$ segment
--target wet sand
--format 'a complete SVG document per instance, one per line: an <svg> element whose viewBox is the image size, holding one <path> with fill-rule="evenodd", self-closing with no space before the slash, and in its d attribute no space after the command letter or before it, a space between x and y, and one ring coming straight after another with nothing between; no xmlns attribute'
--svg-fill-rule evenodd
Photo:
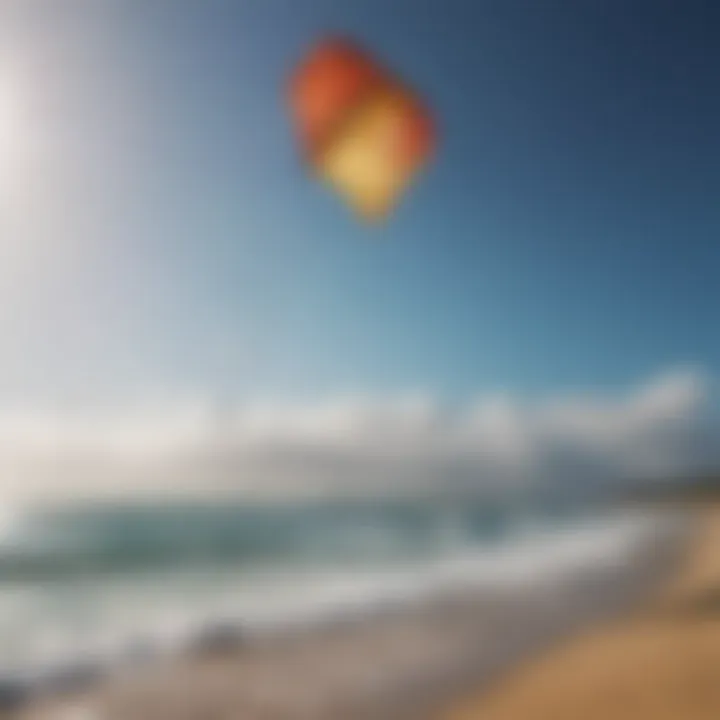
<svg viewBox="0 0 720 720"><path fill-rule="evenodd" d="M701 517L704 524L676 577L639 612L569 642L512 672L486 693L482 688L451 704L449 709L439 714L439 720L626 720L718 720L720 716L720 504L703 508Z"/></svg>
<svg viewBox="0 0 720 720"><path fill-rule="evenodd" d="M592 565L568 576L501 591L475 591L415 603L327 626L255 641L250 638L236 646L195 648L176 658L129 667L123 674L116 672L84 693L37 697L1 720L371 720L437 717L440 709L464 691L483 682L486 687L528 655L540 652L564 637L616 613L644 597L667 573L683 544L685 524L665 530L647 538L619 561Z"/></svg>

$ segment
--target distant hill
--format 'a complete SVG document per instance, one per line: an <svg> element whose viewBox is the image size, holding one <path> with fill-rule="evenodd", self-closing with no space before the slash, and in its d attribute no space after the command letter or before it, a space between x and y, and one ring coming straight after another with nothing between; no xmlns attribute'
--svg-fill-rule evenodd
<svg viewBox="0 0 720 720"><path fill-rule="evenodd" d="M720 473L693 479L674 479L657 482L646 482L635 485L630 489L621 494L623 500L634 502L701 502L720 501Z"/></svg>

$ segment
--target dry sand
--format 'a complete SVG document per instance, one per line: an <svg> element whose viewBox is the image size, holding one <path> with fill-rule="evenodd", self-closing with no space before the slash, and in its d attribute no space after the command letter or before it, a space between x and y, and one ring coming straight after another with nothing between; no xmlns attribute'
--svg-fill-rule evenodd
<svg viewBox="0 0 720 720"><path fill-rule="evenodd" d="M720 505L704 508L704 525L680 572L647 607L629 617L571 641L511 673L490 689L460 700L441 716L443 720L720 720Z"/></svg>

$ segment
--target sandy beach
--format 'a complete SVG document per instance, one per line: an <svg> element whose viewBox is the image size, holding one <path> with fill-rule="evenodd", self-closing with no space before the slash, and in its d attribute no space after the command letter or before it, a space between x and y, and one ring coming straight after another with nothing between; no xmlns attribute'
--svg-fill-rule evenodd
<svg viewBox="0 0 720 720"><path fill-rule="evenodd" d="M479 691L451 705L450 709L440 715L441 720L593 720L715 720L720 717L720 508L716 505L702 511L703 527L689 551L679 573L644 608L628 617L575 639L512 672L487 692Z"/></svg>
<svg viewBox="0 0 720 720"><path fill-rule="evenodd" d="M370 720L436 717L443 707L454 705L448 718L475 717L474 700L457 709L451 700L480 685L491 690L512 667L590 626L594 626L643 599L664 579L685 543L687 522L651 524L642 541L611 562L592 562L564 576L548 575L545 581L497 592L473 591L382 609L338 622L257 639L241 637L239 644L190 649L176 658L133 665L97 679L82 693L70 682L64 692L41 693L2 718L8 720ZM697 557L695 573L706 567ZM713 526L720 532L720 512ZM510 713L507 717L536 717Z"/></svg>

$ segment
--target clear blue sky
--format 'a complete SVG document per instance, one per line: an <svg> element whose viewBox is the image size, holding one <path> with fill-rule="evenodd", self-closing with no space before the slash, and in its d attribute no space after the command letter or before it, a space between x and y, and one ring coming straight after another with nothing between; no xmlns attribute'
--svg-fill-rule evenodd
<svg viewBox="0 0 720 720"><path fill-rule="evenodd" d="M0 292L11 331L2 343L7 365L0 389L6 393L97 393L159 386L245 395L321 395L350 390L382 392L426 389L451 398L500 388L533 393L565 388L624 385L668 366L695 362L716 373L720 366L720 84L719 5L713 2L636 0L131 0L100 3L65 0L17 0L5 11L4 33L14 41L0 56L25 103L36 142L38 177L29 215L8 226L5 237L41 249L22 260L34 280ZM283 85L294 63L316 38L335 29L354 35L427 94L443 129L439 157L380 233L358 225L337 197L308 178L300 165L283 103Z"/></svg>

